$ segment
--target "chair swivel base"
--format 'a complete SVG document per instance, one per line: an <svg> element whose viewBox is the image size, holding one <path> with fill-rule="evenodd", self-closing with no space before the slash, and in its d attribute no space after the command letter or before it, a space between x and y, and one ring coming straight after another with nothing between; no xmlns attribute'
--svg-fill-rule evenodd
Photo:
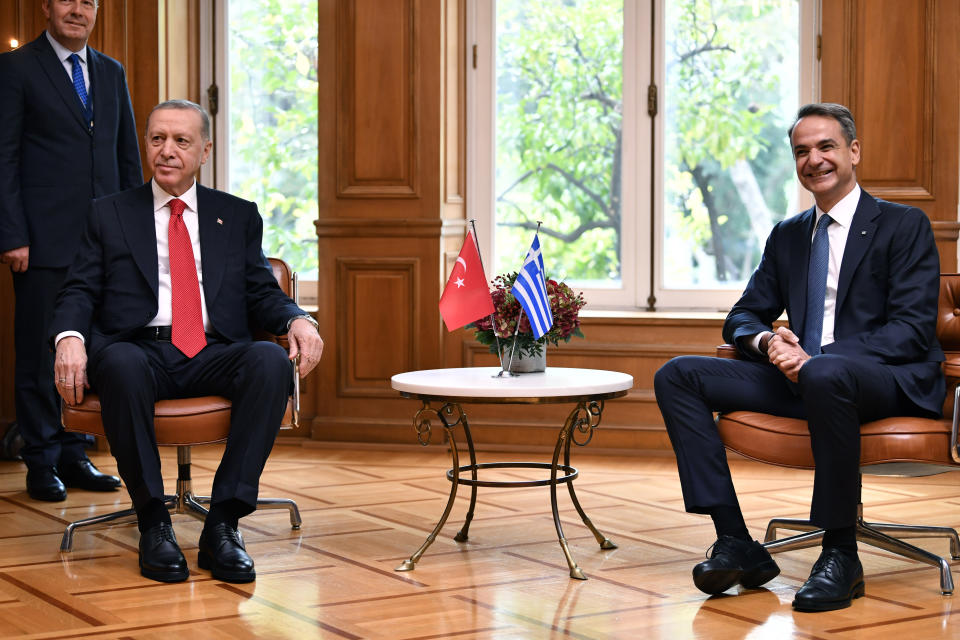
<svg viewBox="0 0 960 640"><path fill-rule="evenodd" d="M903 541L898 538L945 538L949 540L951 558L960 561L960 539L956 530L946 527L874 523L863 521L861 505L858 511L858 518L856 524L856 536L858 541L887 551L894 554L930 565L938 568L940 573L940 590L943 595L952 595L954 587L950 566L946 559ZM778 518L770 521L766 530L764 546L769 552L774 553L820 545L824 531L807 520ZM786 529L805 532L800 534L776 540L776 529ZM887 533L898 535L893 537Z"/></svg>
<svg viewBox="0 0 960 640"><path fill-rule="evenodd" d="M72 550L74 533L77 529L103 523L112 522L119 524L136 522L136 512L132 507L115 512L92 517L73 522L67 525L61 541L60 550L67 552ZM210 505L210 496L196 496L192 492L179 495L166 495L163 502L171 514L186 514L203 521L206 517L208 510L204 505ZM288 509L290 513L291 528L295 530L299 529L302 523L298 508L294 501L287 499L266 498L257 500L257 510L266 509Z"/></svg>
<svg viewBox="0 0 960 640"><path fill-rule="evenodd" d="M178 448L178 470L177 493L165 495L164 504L172 514L186 514L201 520L206 518L208 511L205 505L209 505L212 499L208 496L198 496L193 493L190 472L190 446L181 444ZM61 541L60 550L66 552L72 549L74 533L76 529L102 523L118 521L124 523L136 521L136 512L132 507L126 509L73 522L67 525ZM297 505L293 500L284 498L262 498L257 500L257 510L268 509L288 509L291 527L294 531L300 528L302 521Z"/></svg>

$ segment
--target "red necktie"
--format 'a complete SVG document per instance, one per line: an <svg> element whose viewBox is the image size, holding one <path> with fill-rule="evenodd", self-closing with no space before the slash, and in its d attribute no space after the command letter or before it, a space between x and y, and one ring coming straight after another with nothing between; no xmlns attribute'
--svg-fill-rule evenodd
<svg viewBox="0 0 960 640"><path fill-rule="evenodd" d="M171 213L168 230L169 257L171 277L172 299L172 317L171 342L190 359L206 346L206 340L203 323L199 285L190 235L183 220L185 203L178 199L173 199L169 203Z"/></svg>

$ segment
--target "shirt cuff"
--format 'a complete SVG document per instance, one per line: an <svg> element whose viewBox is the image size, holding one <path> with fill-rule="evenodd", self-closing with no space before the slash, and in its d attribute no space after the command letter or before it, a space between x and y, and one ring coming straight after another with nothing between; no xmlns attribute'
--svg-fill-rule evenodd
<svg viewBox="0 0 960 640"><path fill-rule="evenodd" d="M753 351L757 354L762 355L766 355L760 348L760 342L764 335L772 332L765 331L761 331L750 339L749 344Z"/></svg>
<svg viewBox="0 0 960 640"><path fill-rule="evenodd" d="M80 339L83 344L85 344L85 340L81 333L75 331L71 331L67 330L58 334L55 339L54 346L58 345L60 341L64 338L69 337L76 337Z"/></svg>

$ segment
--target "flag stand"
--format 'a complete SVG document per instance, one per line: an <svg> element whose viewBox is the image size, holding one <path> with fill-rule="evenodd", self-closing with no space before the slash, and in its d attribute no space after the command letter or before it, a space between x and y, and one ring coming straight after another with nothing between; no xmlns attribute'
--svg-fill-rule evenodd
<svg viewBox="0 0 960 640"><path fill-rule="evenodd" d="M489 315L491 326L495 339L497 353L501 366L500 372L492 377L512 377L515 375L503 369L503 359L501 347L496 324L495 311ZM482 259L482 254L480 250L478 238L475 226L475 219L471 218L469 222L473 231L473 235L477 251L478 256L480 260L481 268L484 272L485 278L485 270ZM512 362L512 353L511 355L511 364Z"/></svg>
<svg viewBox="0 0 960 640"><path fill-rule="evenodd" d="M503 368L503 364L502 353L500 357L501 371L494 377L516 377L520 375L511 371L514 358L519 331L520 322L523 316L523 308L522 305L517 319L511 347L510 356L506 369ZM535 240L542 222L543 221L537 221L537 227L535 231ZM498 343L498 353L499 351L499 341ZM496 337L496 329L494 333Z"/></svg>

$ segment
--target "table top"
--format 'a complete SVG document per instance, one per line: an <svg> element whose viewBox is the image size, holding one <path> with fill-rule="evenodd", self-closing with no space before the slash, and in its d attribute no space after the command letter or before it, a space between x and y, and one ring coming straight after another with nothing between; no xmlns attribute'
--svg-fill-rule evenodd
<svg viewBox="0 0 960 640"><path fill-rule="evenodd" d="M633 376L619 372L591 369L551 367L540 373L526 373L511 377L496 377L500 367L473 367L424 370L396 374L391 379L391 386L406 396L433 397L438 399L511 402L563 401L584 398L598 399L622 396L633 387Z"/></svg>

